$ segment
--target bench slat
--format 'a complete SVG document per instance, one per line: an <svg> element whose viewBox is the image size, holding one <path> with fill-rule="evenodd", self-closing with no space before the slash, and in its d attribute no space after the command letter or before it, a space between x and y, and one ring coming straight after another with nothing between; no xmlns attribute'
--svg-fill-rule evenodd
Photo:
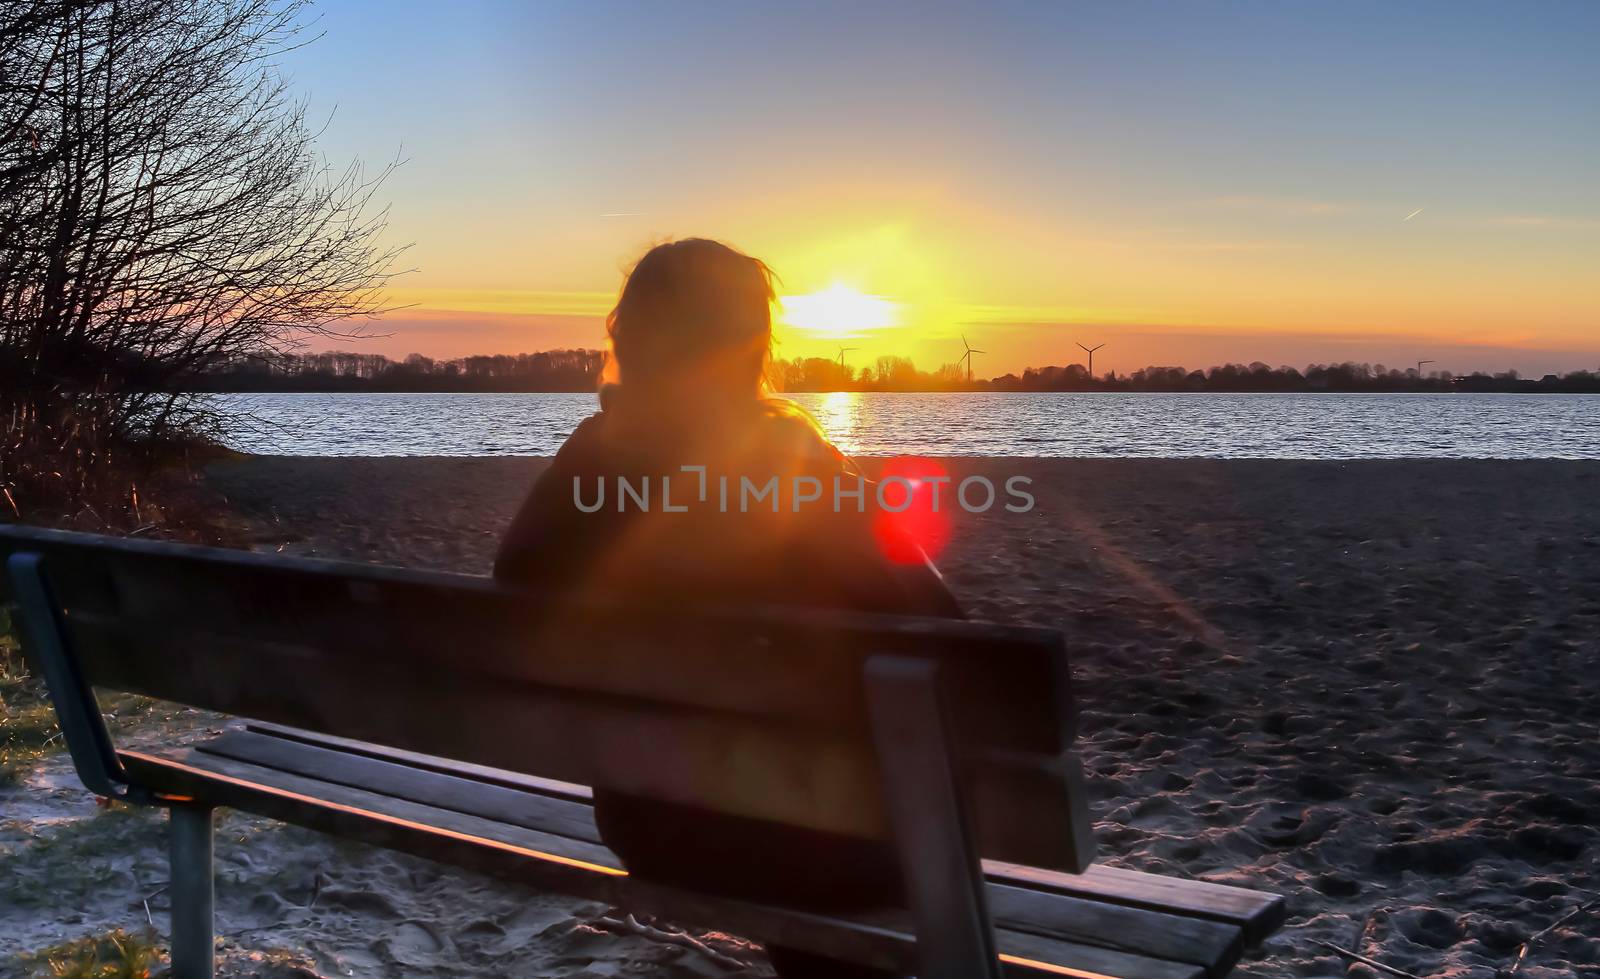
<svg viewBox="0 0 1600 979"><path fill-rule="evenodd" d="M814 609L684 610L561 598L558 602L479 577L22 528L6 528L0 532L0 554L23 549L45 552L53 586L64 604L78 611L118 617L155 636L194 631L221 640L276 645L309 663L344 658L389 666L446 659L458 670L555 687L778 718L833 729L866 730L860 674L865 657L882 652L939 657L963 696L951 705L960 741L973 747L1058 753L1071 745L1074 721L1069 675L1059 634L1048 630L977 622L871 615ZM773 683L773 676L805 676L806 683Z"/></svg>
<svg viewBox="0 0 1600 979"><path fill-rule="evenodd" d="M340 751L303 744L246 730L233 732L196 746L197 751L447 810L602 845L589 803L556 798Z"/></svg>
<svg viewBox="0 0 1600 979"><path fill-rule="evenodd" d="M343 817L365 817L360 832L340 834L382 847L391 831L429 830L502 845L497 849L511 856L535 857L560 866L602 876L624 874L616 855L605 846L534 829L498 823L470 815L369 792L188 749L157 754L123 749L117 752L128 772L156 791L256 813L289 822L301 823L294 813L325 810ZM484 829L498 827L486 837Z"/></svg>
<svg viewBox="0 0 1600 979"><path fill-rule="evenodd" d="M1149 956L1199 965L1215 976L1227 975L1244 950L1239 929L1221 923L992 883L987 886L989 909L996 927L1138 952Z"/></svg>
<svg viewBox="0 0 1600 979"><path fill-rule="evenodd" d="M245 729L274 737L397 763L416 768L564 799L587 802L592 801L592 791L588 786L539 777L390 747L266 722L252 720L245 723Z"/></svg>
<svg viewBox="0 0 1600 979"><path fill-rule="evenodd" d="M1012 931L997 927L996 933L1006 976L1066 975L1094 979L1207 979L1207 972L1196 965L1146 957L1131 956L1094 946L1074 945L1026 932ZM1071 963L1066 966L1054 968L1041 967L1047 963ZM1025 970L1018 967L1019 960L1034 966ZM1071 955L1062 957L1062 949L1071 949Z"/></svg>
<svg viewBox="0 0 1600 979"><path fill-rule="evenodd" d="M988 879L1025 887L1171 913L1178 913L1234 925L1242 930L1246 946L1253 947L1281 926L1286 916L1286 901L1279 895L1205 881L1172 878L1097 864L1080 874L1069 874L995 861L983 861Z"/></svg>
<svg viewBox="0 0 1600 979"><path fill-rule="evenodd" d="M229 733L199 746L199 751L471 815L599 842L589 805L574 801L560 801L333 749L315 746L250 730ZM1232 966L1243 949L1239 927L1199 917L1169 914L1159 910L995 883L989 887L991 913L996 925L1060 940L1113 945L1116 949L1201 965L1216 973Z"/></svg>
<svg viewBox="0 0 1600 979"><path fill-rule="evenodd" d="M1281 926L1286 916L1286 901L1279 895L1209 882L1175 878L1095 864L1078 875L999 861L985 860L984 874L994 882L1227 923L1242 929L1246 946L1253 947ZM587 804L593 796L586 786L532 778L498 770L271 724L252 722L246 728L277 738L358 754L482 782L507 785Z"/></svg>
<svg viewBox="0 0 1600 979"><path fill-rule="evenodd" d="M638 881L617 870L614 857L602 847L199 752L162 756L125 750L119 754L130 773L148 785L217 805L226 806L529 884L676 920L710 925L755 940L795 947L889 969L915 969L915 945L908 914L898 912L822 915L716 898ZM1000 928L996 937L1008 977L1076 975L1089 979L1112 976L1122 979L1203 979L1206 971L1194 965Z"/></svg>
<svg viewBox="0 0 1600 979"><path fill-rule="evenodd" d="M306 664L304 649L254 641L222 641L206 634L171 629L159 635L99 613L69 610L69 630L87 675L98 685L383 744L426 748L429 754L597 786L716 811L880 840L889 834L873 748L866 740L845 733L801 728L746 714L699 710L567 689L512 683L498 677L458 670L450 659L384 665L344 657ZM1009 753L967 759L966 771L982 856L1075 871L1090 863L1093 843L1076 757ZM359 704L382 705L377 709L352 709Z"/></svg>

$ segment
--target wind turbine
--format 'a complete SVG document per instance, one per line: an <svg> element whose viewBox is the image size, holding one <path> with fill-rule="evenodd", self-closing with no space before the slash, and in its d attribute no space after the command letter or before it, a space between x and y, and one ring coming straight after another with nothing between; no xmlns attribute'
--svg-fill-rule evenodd
<svg viewBox="0 0 1600 979"><path fill-rule="evenodd" d="M960 360L965 360L966 366L968 383L971 383L973 379L971 358L973 354L982 354L986 351L972 348L963 334L962 339L965 350L964 357Z"/></svg>
<svg viewBox="0 0 1600 979"><path fill-rule="evenodd" d="M1094 352L1106 345L1104 342L1093 347L1087 347L1080 343L1075 344L1088 354L1088 362L1087 367L1088 375L1091 380L1094 378L1093 364Z"/></svg>
<svg viewBox="0 0 1600 979"><path fill-rule="evenodd" d="M851 352L860 348L842 347L839 350L837 361L839 366L843 369L844 365L844 356L847 352Z"/></svg>

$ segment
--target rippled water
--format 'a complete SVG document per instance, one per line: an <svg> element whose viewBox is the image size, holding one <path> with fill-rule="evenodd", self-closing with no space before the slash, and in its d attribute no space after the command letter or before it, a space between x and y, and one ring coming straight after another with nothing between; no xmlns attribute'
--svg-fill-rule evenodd
<svg viewBox="0 0 1600 979"><path fill-rule="evenodd" d="M858 455L1283 458L1600 458L1600 395L1127 394L1123 393L987 394L839 394L794 395L813 412L839 447ZM255 394L224 396L229 407L243 415L230 426L229 443L247 452L291 455L551 455L581 419L596 409L595 396L574 394Z"/></svg>

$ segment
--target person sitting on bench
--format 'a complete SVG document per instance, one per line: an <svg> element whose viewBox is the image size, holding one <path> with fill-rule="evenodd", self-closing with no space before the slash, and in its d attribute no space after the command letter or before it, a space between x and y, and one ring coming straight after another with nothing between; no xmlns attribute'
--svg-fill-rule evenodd
<svg viewBox="0 0 1600 979"><path fill-rule="evenodd" d="M885 613L961 617L961 609L930 562L901 564L884 557L881 528L850 499L834 507L834 476L846 477L846 490L858 487L855 470L800 407L768 394L765 378L771 343L772 276L766 264L713 240L686 239L654 247L635 265L607 322L611 350L599 411L579 425L532 488L501 543L495 577L544 589L581 590L676 606L806 605ZM602 838L633 875L742 899L821 909L905 906L896 860L886 845L715 814L595 790L595 816ZM884 975L787 949L772 948L771 960L783 979ZM795 477L812 477L822 488L822 499L805 507L790 503ZM764 487L776 476L781 499L750 502L745 486Z"/></svg>

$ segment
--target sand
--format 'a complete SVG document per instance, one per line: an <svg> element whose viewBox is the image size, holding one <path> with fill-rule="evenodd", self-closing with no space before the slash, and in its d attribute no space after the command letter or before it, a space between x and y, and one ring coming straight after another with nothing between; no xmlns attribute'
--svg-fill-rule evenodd
<svg viewBox="0 0 1600 979"><path fill-rule="evenodd" d="M1253 977L1372 975L1313 944L1328 941L1421 976L1491 977L1514 961L1521 942L1599 893L1600 680L1600 464L1556 462L1309 462L1102 460L948 460L955 474L1030 475L1039 506L1030 514L962 515L941 565L974 616L1057 627L1068 636L1083 710L1082 741L1104 862L1276 891L1290 899L1289 924L1237 973ZM604 908L535 893L236 814L220 838L219 923L231 974L464 976L765 975L758 949L715 935L715 947L750 964L729 973L695 950L604 932ZM253 519L259 548L476 572L486 571L497 537L542 461L530 459L252 459L213 468L209 483ZM110 925L145 926L144 897L166 881L158 823L143 813L97 812L56 755L20 787L1 789L0 876L0 957ZM1538 940L1517 975L1537 979L1600 974L1600 917L1584 913ZM163 897L149 901L158 928Z"/></svg>

